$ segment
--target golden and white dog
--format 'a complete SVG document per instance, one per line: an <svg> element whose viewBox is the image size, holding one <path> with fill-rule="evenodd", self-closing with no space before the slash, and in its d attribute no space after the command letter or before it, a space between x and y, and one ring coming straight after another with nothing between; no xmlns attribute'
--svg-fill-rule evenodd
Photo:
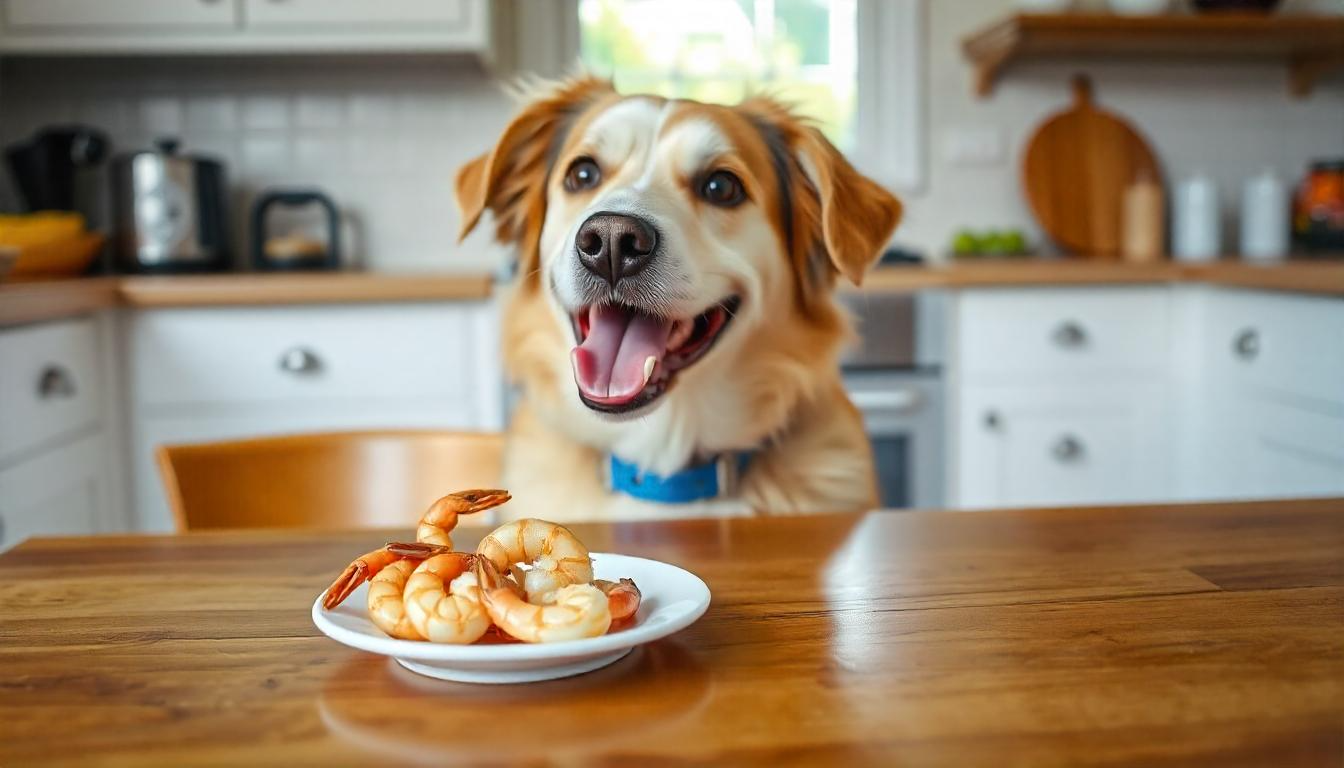
<svg viewBox="0 0 1344 768"><path fill-rule="evenodd" d="M854 169L822 135L775 101L758 97L731 107L616 93L606 81L582 78L550 86L508 125L494 150L461 168L456 182L466 235L487 209L494 215L497 239L519 248L519 276L504 311L503 345L507 370L525 393L510 430L504 481L518 499L508 512L558 519L629 519L706 514L797 513L864 509L876 504L874 468L860 417L842 389L836 356L852 331L832 295L838 275L857 284L883 248L901 216L899 200ZM738 452L751 452L740 475L714 499L668 504L611 491L607 475L610 456L659 478Z"/></svg>

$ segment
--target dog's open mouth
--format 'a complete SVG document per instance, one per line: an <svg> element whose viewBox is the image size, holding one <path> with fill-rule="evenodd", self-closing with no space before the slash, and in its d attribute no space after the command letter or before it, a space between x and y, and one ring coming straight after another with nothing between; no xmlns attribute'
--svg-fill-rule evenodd
<svg viewBox="0 0 1344 768"><path fill-rule="evenodd" d="M615 304L597 304L586 307L571 317L578 343L571 355L575 381L581 398L589 408L608 413L625 413L645 406L666 392L676 374L690 366L704 356L729 324L740 303L739 297L729 297L698 316L681 319L656 316L631 307Z"/></svg>

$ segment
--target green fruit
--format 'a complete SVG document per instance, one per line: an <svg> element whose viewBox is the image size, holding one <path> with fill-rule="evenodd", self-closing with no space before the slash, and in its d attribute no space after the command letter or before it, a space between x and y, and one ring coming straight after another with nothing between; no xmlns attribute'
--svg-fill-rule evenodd
<svg viewBox="0 0 1344 768"><path fill-rule="evenodd" d="M965 255L977 253L980 249L981 243L974 233L968 230L962 230L955 234L952 245L954 253Z"/></svg>
<svg viewBox="0 0 1344 768"><path fill-rule="evenodd" d="M996 230L987 233L982 239L982 250L987 253L996 254L1001 254L1010 252L1009 243L1009 239L1006 234Z"/></svg>
<svg viewBox="0 0 1344 768"><path fill-rule="evenodd" d="M1025 234L1020 230L1011 230L1004 234L1004 243L1006 252L1015 253L1022 253L1027 250Z"/></svg>

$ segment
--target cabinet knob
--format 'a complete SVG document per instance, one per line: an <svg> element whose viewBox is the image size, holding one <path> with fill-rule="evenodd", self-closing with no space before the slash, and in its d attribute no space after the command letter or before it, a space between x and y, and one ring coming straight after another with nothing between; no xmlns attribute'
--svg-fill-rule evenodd
<svg viewBox="0 0 1344 768"><path fill-rule="evenodd" d="M983 416L983 425L988 430L998 430L1002 424L1002 418L996 410L987 410Z"/></svg>
<svg viewBox="0 0 1344 768"><path fill-rule="evenodd" d="M1081 458L1085 451L1084 446L1078 438L1067 434L1060 437L1052 446L1051 452L1055 459L1061 462L1072 462Z"/></svg>
<svg viewBox="0 0 1344 768"><path fill-rule="evenodd" d="M1087 335L1085 329L1078 323L1074 321L1065 321L1055 328L1050 337L1058 346L1070 349L1075 349L1087 344Z"/></svg>
<svg viewBox="0 0 1344 768"><path fill-rule="evenodd" d="M1243 329L1233 340L1233 350L1236 356L1247 361L1253 360L1259 355L1259 333L1254 329Z"/></svg>
<svg viewBox="0 0 1344 768"><path fill-rule="evenodd" d="M61 398L70 398L75 395L76 389L74 380L70 373L64 367L57 365L47 365L40 373L37 384L37 393L39 398L43 400L51 400Z"/></svg>
<svg viewBox="0 0 1344 768"><path fill-rule="evenodd" d="M296 375L311 374L318 371L323 367L320 359L312 350L302 347L295 347L285 351L280 357L279 366L282 371Z"/></svg>

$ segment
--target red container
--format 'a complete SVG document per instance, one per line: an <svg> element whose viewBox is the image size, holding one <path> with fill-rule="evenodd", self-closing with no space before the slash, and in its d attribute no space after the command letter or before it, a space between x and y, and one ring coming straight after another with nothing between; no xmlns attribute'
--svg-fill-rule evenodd
<svg viewBox="0 0 1344 768"><path fill-rule="evenodd" d="M1319 251L1327 250L1344 251L1344 159L1313 162L1309 172L1298 189L1293 208L1293 233L1298 242L1307 249Z"/></svg>

